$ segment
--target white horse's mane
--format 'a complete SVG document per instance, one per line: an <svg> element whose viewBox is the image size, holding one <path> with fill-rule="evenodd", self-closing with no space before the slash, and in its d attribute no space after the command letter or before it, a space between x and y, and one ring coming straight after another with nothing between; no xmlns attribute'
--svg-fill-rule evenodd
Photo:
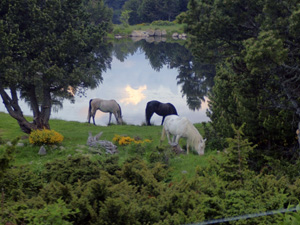
<svg viewBox="0 0 300 225"><path fill-rule="evenodd" d="M187 138L187 140L191 146L192 146L196 149L197 149L201 141L203 141L203 139L199 132L194 126L187 118L186 120L185 131Z"/></svg>

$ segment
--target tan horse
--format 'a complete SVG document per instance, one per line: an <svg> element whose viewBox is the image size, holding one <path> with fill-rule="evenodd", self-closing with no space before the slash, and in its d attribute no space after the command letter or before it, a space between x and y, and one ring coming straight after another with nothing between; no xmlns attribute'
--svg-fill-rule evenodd
<svg viewBox="0 0 300 225"><path fill-rule="evenodd" d="M123 123L121 109L120 105L114 100L105 100L98 98L94 98L96 99L91 99L89 103L88 118L88 123L90 123L90 119L92 116L93 120L93 124L96 125L95 122L95 116L96 112L98 109L103 112L105 113L109 113L109 123L110 125L112 113L115 117L118 124L122 124Z"/></svg>
<svg viewBox="0 0 300 225"><path fill-rule="evenodd" d="M184 117L182 118L176 115L170 115L165 118L164 124L163 122L163 127L161 139L161 144L164 139L166 134L170 145L178 145L180 137L181 138L182 137L187 139L187 155L189 152L189 147L190 145L197 151L199 155L203 155L204 154L205 146L205 138L203 141L203 139L199 132L194 126L188 119ZM171 142L170 135L173 135L173 142Z"/></svg>

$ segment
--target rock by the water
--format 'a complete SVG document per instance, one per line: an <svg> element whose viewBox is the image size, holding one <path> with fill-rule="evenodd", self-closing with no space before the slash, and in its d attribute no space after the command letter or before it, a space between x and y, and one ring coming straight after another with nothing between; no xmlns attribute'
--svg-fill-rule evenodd
<svg viewBox="0 0 300 225"><path fill-rule="evenodd" d="M155 31L154 35L157 36L162 36L162 34L161 30L155 30Z"/></svg>

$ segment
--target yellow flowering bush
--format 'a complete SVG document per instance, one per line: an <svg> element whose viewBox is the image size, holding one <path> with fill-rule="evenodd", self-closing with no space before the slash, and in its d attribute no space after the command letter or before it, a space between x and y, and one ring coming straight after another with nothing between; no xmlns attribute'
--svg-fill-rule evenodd
<svg viewBox="0 0 300 225"><path fill-rule="evenodd" d="M30 143L36 145L44 145L58 144L62 142L64 138L61 134L53 130L43 129L41 130L35 130L30 133L29 140Z"/></svg>
<svg viewBox="0 0 300 225"><path fill-rule="evenodd" d="M134 138L127 136L115 135L113 139L113 142L121 146L123 146L128 145L132 143L137 144L142 144L146 142L150 143L152 141L148 139L142 140L139 138Z"/></svg>

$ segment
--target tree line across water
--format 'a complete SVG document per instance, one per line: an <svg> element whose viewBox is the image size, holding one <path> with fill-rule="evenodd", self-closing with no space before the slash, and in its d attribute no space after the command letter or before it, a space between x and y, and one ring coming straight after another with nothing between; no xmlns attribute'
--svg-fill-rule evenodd
<svg viewBox="0 0 300 225"><path fill-rule="evenodd" d="M105 4L110 8L113 9L113 17L112 22L116 24L121 23L124 18L124 14L128 14L128 21L130 25L138 24L143 23L150 23L154 21L161 20L173 21L179 14L187 10L188 0L166 0L162 1L154 0L105 0Z"/></svg>

